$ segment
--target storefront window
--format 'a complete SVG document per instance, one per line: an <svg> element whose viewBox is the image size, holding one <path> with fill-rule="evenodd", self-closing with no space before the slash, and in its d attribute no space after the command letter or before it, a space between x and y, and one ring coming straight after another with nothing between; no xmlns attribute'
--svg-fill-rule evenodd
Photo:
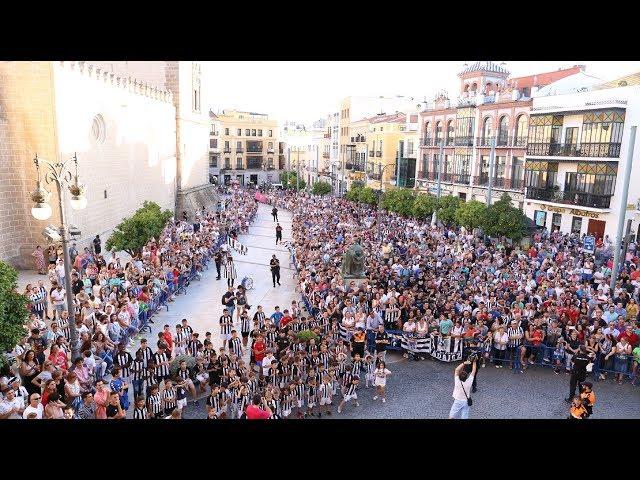
<svg viewBox="0 0 640 480"><path fill-rule="evenodd" d="M578 217L574 216L572 219L571 233L574 234L578 234L578 236L581 232L582 224L582 217Z"/></svg>
<svg viewBox="0 0 640 480"><path fill-rule="evenodd" d="M547 213L544 211L536 210L534 213L534 221L537 227L545 227L546 223L546 217Z"/></svg>

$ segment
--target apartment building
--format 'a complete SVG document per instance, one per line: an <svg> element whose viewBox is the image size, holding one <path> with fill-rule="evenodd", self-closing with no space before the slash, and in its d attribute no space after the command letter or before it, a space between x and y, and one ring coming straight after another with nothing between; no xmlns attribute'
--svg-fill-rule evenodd
<svg viewBox="0 0 640 480"><path fill-rule="evenodd" d="M211 124L210 130L209 151L209 177L211 183L217 183L220 175L220 166L222 149L220 148L221 142L220 130L221 122L217 115L213 112L209 111L210 124Z"/></svg>
<svg viewBox="0 0 640 480"><path fill-rule="evenodd" d="M225 184L237 183L241 185L269 183L278 183L280 166L279 131L277 120L269 119L267 114L234 110L225 110L218 115L220 132L218 145L221 150L219 165L219 181Z"/></svg>
<svg viewBox="0 0 640 480"><path fill-rule="evenodd" d="M625 222L630 234L640 235L640 164L637 157L640 153L640 139L636 137L629 189L624 216L620 215L623 175L626 166L631 126L640 124L640 73L603 84L593 77L582 73L554 83L538 91L534 96L529 120L524 179L526 190L524 212L538 226L567 233L589 234L601 238L606 235L615 240L619 222Z"/></svg>
<svg viewBox="0 0 640 480"><path fill-rule="evenodd" d="M297 172L300 176L309 186L313 183L317 177L318 165L320 161L320 140L324 135L324 128L308 128L304 124L293 122L285 122L281 129L281 138L284 144L287 169Z"/></svg>
<svg viewBox="0 0 640 480"><path fill-rule="evenodd" d="M466 65L460 73L459 97L452 102L446 92L439 92L420 114L420 139L416 186L421 190L435 193L437 184L439 155L442 147L442 154L440 176L443 194L454 194L465 200L473 199L486 202L490 165L491 141L495 138L495 159L492 183L494 200L498 198L506 191L511 195L515 205L521 207L524 200L524 159L529 121L528 116L532 105L531 94L546 85L581 72L582 66L524 77L509 78L509 72L503 64L499 65L492 62L476 62L471 65Z"/></svg>
<svg viewBox="0 0 640 480"><path fill-rule="evenodd" d="M417 164L419 139L420 135L419 110L413 110L405 112L405 126L400 141L398 149L397 168L395 168L396 180L396 185L400 187L409 188L415 188L417 175Z"/></svg>
<svg viewBox="0 0 640 480"><path fill-rule="evenodd" d="M352 122L357 122L363 119L370 118L377 115L404 111L415 106L416 102L412 97L405 97L401 96L391 97L350 96L343 99L340 103L340 111L338 116L339 122L339 133L338 158L332 160L339 163L333 166L333 171L337 173L343 164L350 163L354 163L356 146L355 142L351 141L352 133ZM347 181L348 176L344 176L341 174L336 177L338 191L344 191L348 188Z"/></svg>

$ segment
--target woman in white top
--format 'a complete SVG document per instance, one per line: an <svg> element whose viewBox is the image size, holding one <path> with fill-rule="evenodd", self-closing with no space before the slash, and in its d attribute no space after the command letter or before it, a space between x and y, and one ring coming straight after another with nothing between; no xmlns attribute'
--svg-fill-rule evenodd
<svg viewBox="0 0 640 480"><path fill-rule="evenodd" d="M494 334L494 360L496 368L503 368L502 362L505 356L505 352L509 337L505 330L503 325L500 325L498 329Z"/></svg>
<svg viewBox="0 0 640 480"><path fill-rule="evenodd" d="M402 328L405 338L413 340L413 334L415 334L416 328L416 324L413 318L409 318L404 324ZM404 358L408 358L408 353L405 351L403 355ZM409 345L409 349L411 349L411 345ZM411 344L411 342L407 343Z"/></svg>
<svg viewBox="0 0 640 480"><path fill-rule="evenodd" d="M373 398L373 400L377 400L379 396L382 398L382 403L386 403L386 377L392 373L387 369L384 361L380 361L377 367L374 372L374 384L376 387L376 394Z"/></svg>

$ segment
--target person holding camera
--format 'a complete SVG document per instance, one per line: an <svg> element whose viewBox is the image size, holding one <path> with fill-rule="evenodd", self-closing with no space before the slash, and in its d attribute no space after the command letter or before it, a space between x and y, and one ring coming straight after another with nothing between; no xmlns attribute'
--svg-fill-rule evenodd
<svg viewBox="0 0 640 480"><path fill-rule="evenodd" d="M477 366L477 362L468 360L459 365L454 372L454 385L453 396L454 400L449 415L449 419L468 419L472 400L467 393L471 388L476 372ZM465 367L471 364L471 374L467 373Z"/></svg>
<svg viewBox="0 0 640 480"><path fill-rule="evenodd" d="M477 364L479 356L479 353L477 349L471 349L468 354L467 361L463 364L465 365L464 370L468 373L466 374L470 374L475 367L475 373L473 376L473 381L471 385L471 393L476 393L477 389L477 379L478 375Z"/></svg>

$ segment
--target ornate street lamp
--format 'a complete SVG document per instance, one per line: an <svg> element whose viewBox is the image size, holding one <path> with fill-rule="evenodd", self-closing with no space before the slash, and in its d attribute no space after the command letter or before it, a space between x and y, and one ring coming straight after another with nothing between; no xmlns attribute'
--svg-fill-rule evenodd
<svg viewBox="0 0 640 480"><path fill-rule="evenodd" d="M77 157L75 153L71 160L74 164L74 175L67 168L68 161L54 163L43 159L39 159L36 154L34 161L38 173L37 187L31 194L31 199L35 204L30 211L35 219L42 221L47 220L52 215L52 208L48 203L51 193L41 186L40 164L42 163L47 166L49 171L44 175L44 180L47 185L55 183L57 190L61 225L59 229L59 234L61 238L63 251L65 278L65 286L69 316L70 337L72 353L72 361L80 357L80 347L75 322L75 307L73 301L71 278L71 264L68 247L68 232L63 204L65 186L71 194L70 205L75 210L81 210L87 207L87 200L85 196L85 187L78 182Z"/></svg>

